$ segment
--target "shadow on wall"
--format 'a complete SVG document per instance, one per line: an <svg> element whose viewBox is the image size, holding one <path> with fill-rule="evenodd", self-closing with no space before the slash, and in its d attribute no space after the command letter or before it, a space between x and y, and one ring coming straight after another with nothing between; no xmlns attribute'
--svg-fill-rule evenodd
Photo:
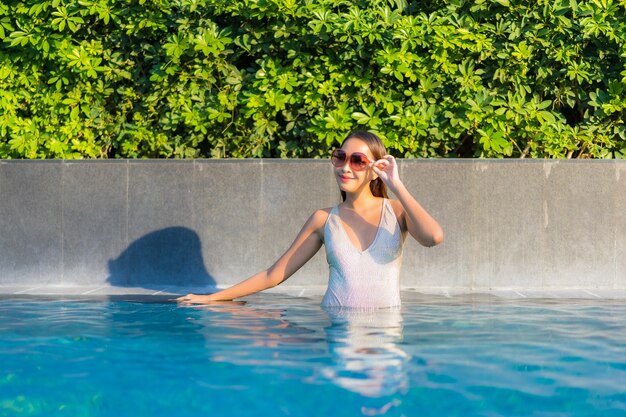
<svg viewBox="0 0 626 417"><path fill-rule="evenodd" d="M109 274L107 281L113 286L130 286L150 288L161 288L165 286L215 286L215 280L206 269L202 255L200 238L196 232L184 227L171 227L152 232L136 240L115 259L109 260L108 264Z"/></svg>

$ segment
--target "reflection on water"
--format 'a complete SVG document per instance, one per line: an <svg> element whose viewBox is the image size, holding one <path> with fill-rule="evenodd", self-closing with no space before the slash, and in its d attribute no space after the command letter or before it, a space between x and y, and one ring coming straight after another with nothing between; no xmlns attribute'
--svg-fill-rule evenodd
<svg viewBox="0 0 626 417"><path fill-rule="evenodd" d="M197 325L196 331L205 337L206 350L210 361L263 368L263 372L276 374L279 378L301 377L310 375L315 368L317 358L326 356L326 351L323 347L323 334L321 330L327 323L327 319L318 307L317 312L308 310L306 315L298 316L298 320L287 319L291 314L283 307L272 305L254 305L244 302L223 302L205 306L195 306L194 309L201 313L209 312L212 314L190 314L187 320Z"/></svg>
<svg viewBox="0 0 626 417"><path fill-rule="evenodd" d="M205 327L206 347L211 354L210 361L231 363L239 365L261 367L264 373L270 372L283 379L298 378L308 383L318 385L330 384L361 398L360 414L367 416L388 415L401 404L402 397L409 388L409 368L412 357L400 347L403 340L403 319L400 309L362 310L313 306L304 306L295 312L293 307L288 309L234 302L196 308L215 314L195 316L196 323Z"/></svg>
<svg viewBox="0 0 626 417"><path fill-rule="evenodd" d="M373 399L379 398L383 401L372 401L369 406L364 406L361 410L364 415L383 415L392 407L400 405L400 395L405 393L409 385L409 376L408 367L411 358L399 345L403 338L403 321L400 309L362 310L325 308L332 324L325 329L329 350L334 361L322 370L323 376L342 388Z"/></svg>

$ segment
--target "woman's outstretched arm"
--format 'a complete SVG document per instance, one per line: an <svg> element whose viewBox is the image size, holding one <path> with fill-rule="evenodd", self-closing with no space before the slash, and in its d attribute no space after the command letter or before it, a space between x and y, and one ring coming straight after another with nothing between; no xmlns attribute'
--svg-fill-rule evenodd
<svg viewBox="0 0 626 417"><path fill-rule="evenodd" d="M439 224L416 200L409 192L401 181L398 174L397 165L394 157L390 155L385 155L384 159L378 160L372 164L374 172L381 178L389 189L395 194L402 206L404 223L410 235L422 245L428 247L437 245L443 241L444 235L443 230Z"/></svg>
<svg viewBox="0 0 626 417"><path fill-rule="evenodd" d="M213 294L203 295L189 294L176 300L180 302L196 304L209 303L215 301L231 300L253 294L260 291L277 286L292 275L317 253L323 242L323 228L329 212L322 210L317 210L307 221L287 251L268 269L260 272L233 286Z"/></svg>

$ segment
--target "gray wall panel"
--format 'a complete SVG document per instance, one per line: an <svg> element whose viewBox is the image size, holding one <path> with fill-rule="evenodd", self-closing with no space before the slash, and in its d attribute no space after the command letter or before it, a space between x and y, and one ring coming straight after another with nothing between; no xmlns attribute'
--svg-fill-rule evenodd
<svg viewBox="0 0 626 417"><path fill-rule="evenodd" d="M63 217L64 281L69 283L92 284L102 283L109 275L109 261L118 256L128 245L127 230L127 163L122 161L108 161L102 162L84 161L64 164L63 173Z"/></svg>
<svg viewBox="0 0 626 417"><path fill-rule="evenodd" d="M474 185L472 194L474 218L472 233L475 237L472 250L475 259L474 284L476 288L509 287L514 288L540 287L542 276L543 248L542 233L543 225L541 221L543 213L543 167L541 161L530 161L521 163L511 160L504 161L486 161L475 163L472 175Z"/></svg>
<svg viewBox="0 0 626 417"><path fill-rule="evenodd" d="M111 261L109 282L114 285L146 286L146 284L195 285L214 282L207 271L202 257L201 240L194 228L194 222L192 206L193 196L193 180L194 168L193 161L129 161L127 209L128 213L128 247L115 259Z"/></svg>
<svg viewBox="0 0 626 417"><path fill-rule="evenodd" d="M613 288L626 289L626 164L616 163L615 176L615 187L613 191L615 208L615 227L614 231L615 247L614 251L615 271L615 279L613 283Z"/></svg>
<svg viewBox="0 0 626 417"><path fill-rule="evenodd" d="M58 161L17 161L0 164L0 179L2 194L0 205L0 277L1 283L22 284L55 284L63 281L62 218L63 214L62 199L62 163Z"/></svg>
<svg viewBox="0 0 626 417"><path fill-rule="evenodd" d="M544 165L545 183L544 189L545 209L544 226L544 287L560 287L565 286L595 288L612 288L615 278L615 240L614 233L616 225L615 206L615 194L616 186L614 161L597 161L593 163L582 161L571 161L567 163L560 161L552 162L546 161Z"/></svg>
<svg viewBox="0 0 626 417"><path fill-rule="evenodd" d="M262 181L262 170L258 161L249 160L237 162L228 160L197 161L194 169L193 207L195 222L194 227L200 237L204 259L209 272L220 284L234 283L256 272L260 266L258 241L260 196Z"/></svg>

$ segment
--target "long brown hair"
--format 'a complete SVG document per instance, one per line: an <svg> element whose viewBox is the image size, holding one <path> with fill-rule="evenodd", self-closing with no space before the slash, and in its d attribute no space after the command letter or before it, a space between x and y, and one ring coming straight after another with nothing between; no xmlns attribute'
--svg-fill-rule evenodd
<svg viewBox="0 0 626 417"><path fill-rule="evenodd" d="M359 139L366 143L374 158L376 160L383 158L383 156L387 154L386 150L382 141L376 134L366 131L354 131L347 135L341 145L342 148L346 141L353 138ZM379 177L370 182L370 190L375 197L379 197L388 198L386 187L383 181ZM342 202L346 200L346 195L345 191L341 191Z"/></svg>

